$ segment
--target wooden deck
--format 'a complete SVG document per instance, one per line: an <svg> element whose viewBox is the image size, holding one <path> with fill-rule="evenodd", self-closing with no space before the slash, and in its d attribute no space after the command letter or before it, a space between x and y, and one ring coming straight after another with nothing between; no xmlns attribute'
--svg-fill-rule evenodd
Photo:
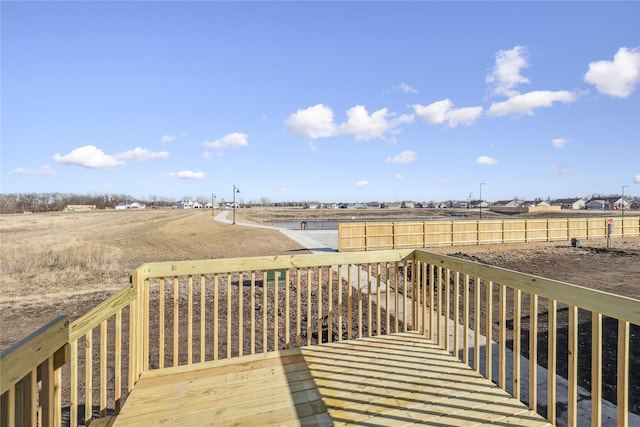
<svg viewBox="0 0 640 427"><path fill-rule="evenodd" d="M413 333L398 334L332 343L166 369L145 372L129 396L122 411L115 420L114 426L193 425L341 425L346 424L387 426L419 424L437 426L467 426L487 424L530 426L550 425L544 419L420 335Z"/></svg>

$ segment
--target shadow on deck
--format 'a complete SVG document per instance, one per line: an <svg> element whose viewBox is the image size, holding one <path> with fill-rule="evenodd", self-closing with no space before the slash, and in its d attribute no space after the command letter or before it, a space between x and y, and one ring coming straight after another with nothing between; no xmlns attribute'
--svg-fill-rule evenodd
<svg viewBox="0 0 640 427"><path fill-rule="evenodd" d="M113 426L186 425L378 425L382 426L419 424L436 426L473 425L483 424L533 426L551 425L540 416L420 334L409 332L312 346L145 372L131 393L122 411L113 422Z"/></svg>

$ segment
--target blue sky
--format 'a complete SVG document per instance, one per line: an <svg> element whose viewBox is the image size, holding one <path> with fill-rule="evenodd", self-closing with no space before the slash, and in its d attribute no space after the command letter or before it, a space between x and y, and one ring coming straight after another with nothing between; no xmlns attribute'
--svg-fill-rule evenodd
<svg viewBox="0 0 640 427"><path fill-rule="evenodd" d="M304 201L419 201L479 198L492 201L514 198L550 198L611 194L640 195L640 2L1 2L1 193L56 192L87 194L122 193L138 198L157 196L173 199L204 197L231 200L233 184L240 188L239 200Z"/></svg>

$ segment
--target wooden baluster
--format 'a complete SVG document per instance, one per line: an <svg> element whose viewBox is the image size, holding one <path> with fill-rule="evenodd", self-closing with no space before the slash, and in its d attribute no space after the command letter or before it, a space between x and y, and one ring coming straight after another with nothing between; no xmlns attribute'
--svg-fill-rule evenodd
<svg viewBox="0 0 640 427"><path fill-rule="evenodd" d="M537 383L538 377L537 373L538 367L537 359L538 347L537 343L538 317L538 295L530 293L529 295L530 301L529 318L529 352L528 356L529 360L529 408L532 410L537 412Z"/></svg>

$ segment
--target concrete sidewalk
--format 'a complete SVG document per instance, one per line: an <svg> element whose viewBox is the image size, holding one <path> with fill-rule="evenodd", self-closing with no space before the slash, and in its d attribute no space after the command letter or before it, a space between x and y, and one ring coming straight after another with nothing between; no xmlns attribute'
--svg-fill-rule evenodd
<svg viewBox="0 0 640 427"><path fill-rule="evenodd" d="M236 221L236 225L248 227L276 230L308 249L313 253L337 252L338 248L338 230L291 230L273 226L258 224L240 222ZM232 225L232 221L227 218L229 211L224 211L216 216L214 220Z"/></svg>

